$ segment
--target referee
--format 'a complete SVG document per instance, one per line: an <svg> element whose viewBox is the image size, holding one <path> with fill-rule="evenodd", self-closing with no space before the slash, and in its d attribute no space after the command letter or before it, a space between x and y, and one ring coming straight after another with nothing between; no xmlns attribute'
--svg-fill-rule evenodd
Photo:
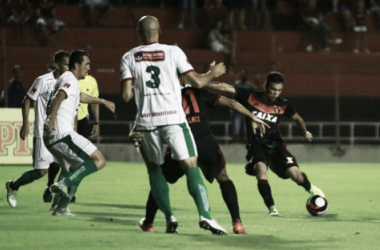
<svg viewBox="0 0 380 250"><path fill-rule="evenodd" d="M77 119L77 133L87 138L99 135L99 104L90 104L91 112L93 116L95 122L92 131L88 125L89 117L88 104L84 103L80 103L78 110ZM80 92L90 95L94 97L99 97L98 85L96 80L92 75L87 75L85 78L79 81L79 86Z"/></svg>

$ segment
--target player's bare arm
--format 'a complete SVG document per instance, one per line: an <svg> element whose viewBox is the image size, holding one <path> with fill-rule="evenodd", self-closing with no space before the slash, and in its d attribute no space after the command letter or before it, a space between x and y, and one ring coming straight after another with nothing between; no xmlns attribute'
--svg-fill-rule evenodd
<svg viewBox="0 0 380 250"><path fill-rule="evenodd" d="M90 109L91 107L91 113L92 113L94 117L95 123L91 132L91 137L98 136L99 134L99 104L91 104Z"/></svg>
<svg viewBox="0 0 380 250"><path fill-rule="evenodd" d="M307 140L311 142L313 138L313 134L308 131L307 130L306 125L304 121L301 116L297 113L292 116L292 119L298 127L299 127L303 130L304 136Z"/></svg>
<svg viewBox="0 0 380 250"><path fill-rule="evenodd" d="M214 93L220 94L231 98L235 95L236 91L234 87L231 85L224 83L219 82L211 81L204 87L208 90Z"/></svg>
<svg viewBox="0 0 380 250"><path fill-rule="evenodd" d="M192 71L186 74L185 77L188 83L189 82L193 87L198 88L202 88L207 84L214 78L218 77L222 75L226 72L226 68L223 62L216 64L215 61L210 64L210 69L207 73L203 74L199 74L194 71Z"/></svg>
<svg viewBox="0 0 380 250"><path fill-rule="evenodd" d="M223 96L221 96L218 101L218 106L224 106L229 108L251 119L252 123L253 133L256 134L256 132L260 132L261 138L265 132L266 128L270 127L264 122L258 118L247 109L239 103L233 100Z"/></svg>
<svg viewBox="0 0 380 250"><path fill-rule="evenodd" d="M25 97L22 104L22 110L23 124L20 131L20 137L23 141L28 135L30 130L29 121L29 113L31 101L31 99L26 96Z"/></svg>
<svg viewBox="0 0 380 250"><path fill-rule="evenodd" d="M45 129L49 131L54 130L55 130L55 122L57 114L57 112L62 102L62 101L66 99L66 94L64 91L60 90L59 90L55 96L53 97L50 109L46 120L44 126Z"/></svg>
<svg viewBox="0 0 380 250"><path fill-rule="evenodd" d="M125 102L129 102L134 96L133 89L133 84L132 79L127 79L129 80L122 80L121 85L121 91L122 97Z"/></svg>
<svg viewBox="0 0 380 250"><path fill-rule="evenodd" d="M81 91L80 98L80 102L82 103L97 104L101 104L103 105L113 113L115 112L115 103L112 102L107 100L94 97L90 95L86 94L82 92Z"/></svg>

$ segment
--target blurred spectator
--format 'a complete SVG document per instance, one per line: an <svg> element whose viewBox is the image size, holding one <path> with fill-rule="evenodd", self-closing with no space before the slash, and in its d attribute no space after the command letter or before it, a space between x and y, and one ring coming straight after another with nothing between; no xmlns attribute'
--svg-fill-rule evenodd
<svg viewBox="0 0 380 250"><path fill-rule="evenodd" d="M184 0L180 1L180 23L178 24L178 28L181 29L185 28L186 16L190 15L191 27L193 28L197 28L197 26L195 20L195 16L196 0Z"/></svg>
<svg viewBox="0 0 380 250"><path fill-rule="evenodd" d="M31 5L28 0L9 0L6 6L10 9L11 13L12 14L8 17L7 22L9 24L24 24L28 22L31 18L33 14L33 9Z"/></svg>
<svg viewBox="0 0 380 250"><path fill-rule="evenodd" d="M359 53L360 51L364 53L370 53L369 49L367 47L367 38L366 34L367 32L367 28L365 24L366 15L365 10L365 0L359 0L357 4L354 14L354 23L353 30L356 35L356 38L355 47L353 50L354 53Z"/></svg>
<svg viewBox="0 0 380 250"><path fill-rule="evenodd" d="M353 17L354 13L356 13L358 5L361 0L334 0L333 3L333 10L338 12L340 23L342 30L347 32L352 30L355 22Z"/></svg>
<svg viewBox="0 0 380 250"><path fill-rule="evenodd" d="M216 22L215 27L211 29L208 35L208 41L209 45L213 51L220 52L226 55L227 57L226 63L227 71L231 74L232 70L231 66L235 64L236 64L235 56L236 48L236 34L234 30L232 29L226 29L222 20ZM227 39L226 35L231 35L232 39L231 40Z"/></svg>
<svg viewBox="0 0 380 250"><path fill-rule="evenodd" d="M25 91L24 84L21 79L22 74L22 70L20 65L15 65L13 69L13 73L14 77L9 80L8 89L8 97L7 95L8 101L8 107L21 107L23 99L26 93Z"/></svg>
<svg viewBox="0 0 380 250"><path fill-rule="evenodd" d="M252 1L252 5L253 15L252 13L253 21L253 29L262 29L265 27L265 23L267 22L267 26L270 30L271 28L271 21L270 14L267 7L267 0L250 0Z"/></svg>
<svg viewBox="0 0 380 250"><path fill-rule="evenodd" d="M299 15L298 2L295 0L276 0L275 7L273 11L273 15L272 24L275 29L280 30L299 30L300 27L302 23L302 21Z"/></svg>
<svg viewBox="0 0 380 250"><path fill-rule="evenodd" d="M226 25L229 21L229 12L227 8L223 5L223 0L213 0L212 3L208 2L205 1L205 5L204 5L207 10L207 15L206 15L208 19L207 21L208 25L209 28L213 28L215 26L215 22L220 20L221 21Z"/></svg>
<svg viewBox="0 0 380 250"><path fill-rule="evenodd" d="M82 0L82 1L84 8L84 16L88 26L95 26L93 27L101 26L100 21L107 15L111 9L111 6L108 0Z"/></svg>
<svg viewBox="0 0 380 250"><path fill-rule="evenodd" d="M328 29L327 25L324 20L322 13L318 7L317 0L308 0L306 1L302 1L300 5L302 17L306 25L306 31L308 39L308 44L306 47L306 52L313 52L313 47L314 39L316 38L320 40L321 46L321 52L327 53L331 51L327 46L327 39Z"/></svg>
<svg viewBox="0 0 380 250"><path fill-rule="evenodd" d="M373 15L376 26L378 32L380 32L380 0L369 0L368 6L369 8L370 13Z"/></svg>
<svg viewBox="0 0 380 250"><path fill-rule="evenodd" d="M60 34L66 29L66 24L60 20L55 17L55 8L57 4L55 0L39 0L37 4L37 17L38 15L37 24L37 28L41 31L45 44L50 45L59 45L53 38Z"/></svg>
<svg viewBox="0 0 380 250"><path fill-rule="evenodd" d="M235 12L239 13L238 14L239 24L239 28L245 30L246 28L245 22L246 10L250 4L249 5L249 0L227 0L225 1L225 5L229 10L229 23L232 28L236 27L235 26L234 20L235 22Z"/></svg>

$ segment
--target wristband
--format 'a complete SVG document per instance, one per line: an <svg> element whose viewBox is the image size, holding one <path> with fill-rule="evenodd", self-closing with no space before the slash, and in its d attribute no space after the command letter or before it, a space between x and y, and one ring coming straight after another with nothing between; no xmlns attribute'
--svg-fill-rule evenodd
<svg viewBox="0 0 380 250"><path fill-rule="evenodd" d="M99 122L95 122L94 125L95 126L96 125L100 126L100 123Z"/></svg>

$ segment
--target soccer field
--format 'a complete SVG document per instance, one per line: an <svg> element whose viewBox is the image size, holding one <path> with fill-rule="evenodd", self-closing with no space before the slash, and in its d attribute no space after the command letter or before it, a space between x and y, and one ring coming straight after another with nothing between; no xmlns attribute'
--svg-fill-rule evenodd
<svg viewBox="0 0 380 250"><path fill-rule="evenodd" d="M304 207L309 194L291 181L279 179L271 173L269 178L277 208L282 217L268 217L268 212L258 192L256 179L244 173L244 164L228 164L227 168L230 178L234 181L238 194L242 219L249 235L233 235L230 216L223 201L218 184L207 185L211 207L212 216L230 233L226 236L214 235L199 228L196 207L187 191L185 177L177 183L169 186L172 206L179 223L179 235L165 235L165 219L160 211L156 217L154 233L146 233L140 230L138 223L145 213L144 209L149 189L148 179L145 167L142 163L119 163L111 162L103 170L84 179L77 193L77 203L71 203L70 208L76 217L53 217L48 209L50 205L42 202L42 193L47 182L47 177L20 188L18 195L18 204L16 208L11 208L6 201L6 189L1 187L0 198L0 249L161 249L331 249L380 249L380 209L379 183L380 169L379 164L353 164L343 163L339 164L317 163L302 164L301 169L307 173L311 182L323 189L329 202L329 209L324 217L311 217ZM10 167L0 166L1 186L9 179L13 179L29 168L28 166L14 166Z"/></svg>

